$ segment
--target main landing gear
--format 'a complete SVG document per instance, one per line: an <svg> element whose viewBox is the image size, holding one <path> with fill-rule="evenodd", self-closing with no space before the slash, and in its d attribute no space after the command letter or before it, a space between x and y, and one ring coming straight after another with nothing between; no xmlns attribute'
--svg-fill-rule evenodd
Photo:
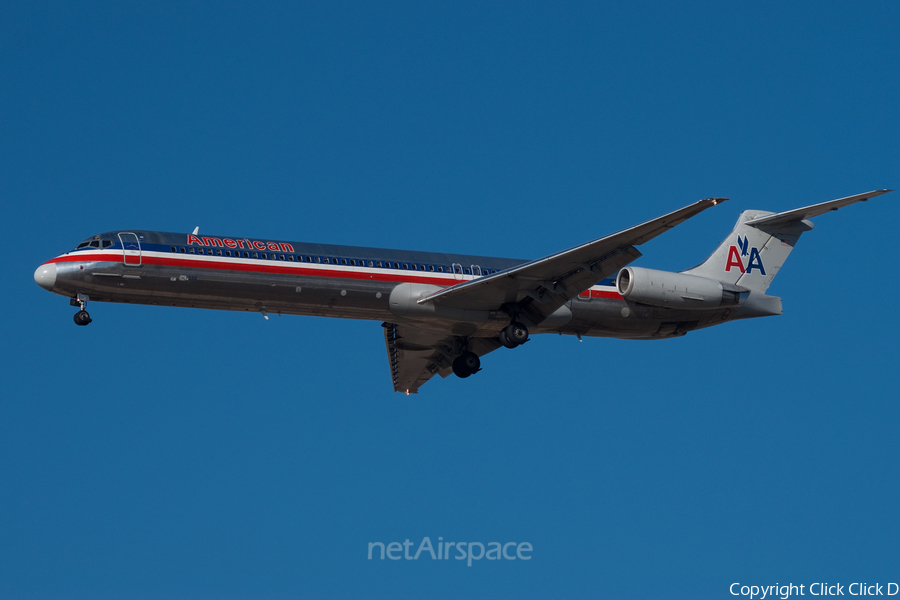
<svg viewBox="0 0 900 600"><path fill-rule="evenodd" d="M452 369L455 375L461 378L466 378L476 373L480 370L480 358L474 353L470 351L465 351L459 356L452 361Z"/></svg>
<svg viewBox="0 0 900 600"><path fill-rule="evenodd" d="M452 361L452 369L454 374L461 378L466 378L478 372L481 366L480 359L477 354L466 349ZM528 341L529 335L527 327L523 324L514 320L513 322L502 330L499 335L499 339L502 345L508 348L514 348ZM460 346L466 348L465 340L461 340Z"/></svg>
<svg viewBox="0 0 900 600"><path fill-rule="evenodd" d="M514 321L500 332L499 339L502 345L508 348L514 348L528 341L529 334L526 326L519 322Z"/></svg>
<svg viewBox="0 0 900 600"><path fill-rule="evenodd" d="M88 296L84 294L79 294L74 298L70 299L70 305L79 307L80 309L74 316L74 321L76 325L85 326L92 322L92 320L89 314L85 309L88 300Z"/></svg>

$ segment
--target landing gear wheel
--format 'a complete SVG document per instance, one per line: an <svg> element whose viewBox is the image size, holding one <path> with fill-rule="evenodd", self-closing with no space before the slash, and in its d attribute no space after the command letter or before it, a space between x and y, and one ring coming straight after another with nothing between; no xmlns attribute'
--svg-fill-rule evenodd
<svg viewBox="0 0 900 600"><path fill-rule="evenodd" d="M508 347L514 347L520 345L528 340L529 335L527 327L523 324L518 322L513 322L502 331L506 340L510 344L514 344L511 346L504 344ZM501 337L501 343L504 341Z"/></svg>
<svg viewBox="0 0 900 600"><path fill-rule="evenodd" d="M511 349L516 347L519 345L508 340L505 329L500 331L499 336L500 343L505 347Z"/></svg>
<svg viewBox="0 0 900 600"><path fill-rule="evenodd" d="M478 356L472 352L466 351L454 360L452 364L452 369L455 375L461 378L466 378L480 370L480 360Z"/></svg>
<svg viewBox="0 0 900 600"><path fill-rule="evenodd" d="M92 322L92 320L88 312L84 310L81 310L74 315L74 320L75 324L81 326L85 326Z"/></svg>

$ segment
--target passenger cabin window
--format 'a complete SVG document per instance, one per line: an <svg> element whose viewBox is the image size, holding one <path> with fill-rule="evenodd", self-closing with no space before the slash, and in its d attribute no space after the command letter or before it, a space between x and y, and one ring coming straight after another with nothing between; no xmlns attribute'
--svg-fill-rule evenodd
<svg viewBox="0 0 900 600"><path fill-rule="evenodd" d="M174 253L178 251L177 250L175 246L170 246L170 251Z"/></svg>

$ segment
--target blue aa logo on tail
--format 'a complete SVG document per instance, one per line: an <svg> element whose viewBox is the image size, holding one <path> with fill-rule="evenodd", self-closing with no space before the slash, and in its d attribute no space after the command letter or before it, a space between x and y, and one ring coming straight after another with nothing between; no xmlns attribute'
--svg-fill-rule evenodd
<svg viewBox="0 0 900 600"><path fill-rule="evenodd" d="M729 272L735 267L739 269L741 273L751 273L756 268L762 276L766 275L759 251L756 247L749 248L749 238L737 235L737 244L729 246L728 257L726 262L725 271ZM748 257L746 267L742 257Z"/></svg>

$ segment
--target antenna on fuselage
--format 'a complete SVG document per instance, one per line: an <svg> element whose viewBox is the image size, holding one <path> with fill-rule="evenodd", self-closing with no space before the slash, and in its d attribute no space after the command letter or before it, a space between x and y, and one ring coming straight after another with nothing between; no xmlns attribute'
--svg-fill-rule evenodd
<svg viewBox="0 0 900 600"><path fill-rule="evenodd" d="M198 226L196 227L195 227L192 233L192 235L198 235L199 230L199 226Z"/></svg>

